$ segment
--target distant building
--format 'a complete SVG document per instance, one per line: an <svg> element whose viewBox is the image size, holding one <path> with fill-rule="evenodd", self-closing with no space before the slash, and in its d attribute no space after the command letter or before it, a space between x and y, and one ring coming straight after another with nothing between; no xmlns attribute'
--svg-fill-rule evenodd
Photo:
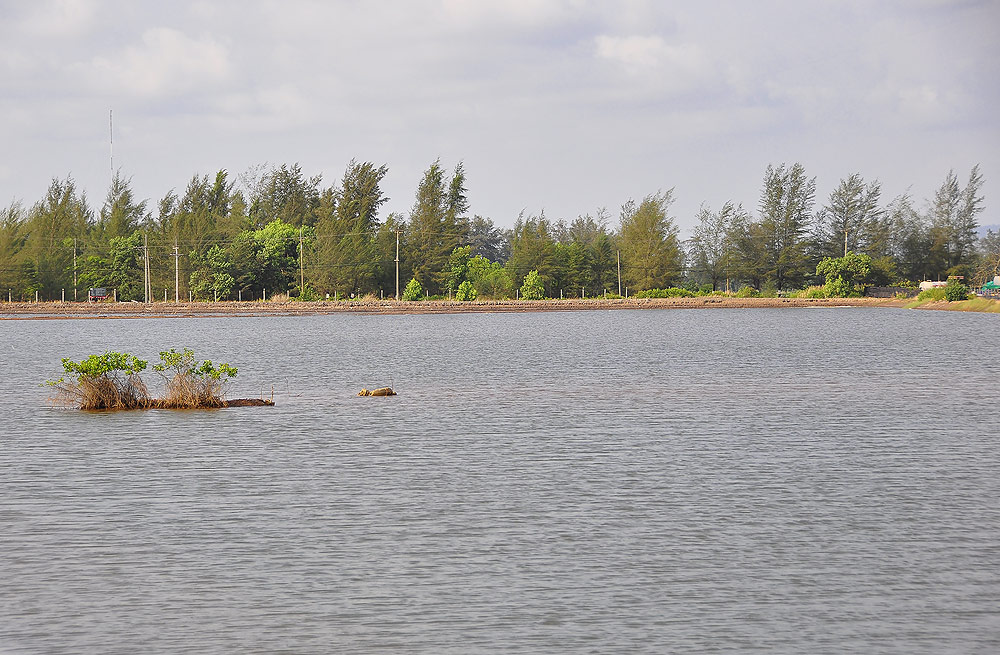
<svg viewBox="0 0 1000 655"><path fill-rule="evenodd" d="M937 281L922 281L919 286L920 291L936 288L945 287L947 284L947 282Z"/></svg>

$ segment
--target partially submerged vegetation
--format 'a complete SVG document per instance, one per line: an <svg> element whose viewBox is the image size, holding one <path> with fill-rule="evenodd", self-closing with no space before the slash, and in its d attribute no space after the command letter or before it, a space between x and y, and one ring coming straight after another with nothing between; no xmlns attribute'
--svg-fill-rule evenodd
<svg viewBox="0 0 1000 655"><path fill-rule="evenodd" d="M272 401L249 399L228 402L224 396L226 382L237 375L237 369L226 363L215 365L211 360L197 361L192 350L185 348L181 353L173 349L160 352L160 361L152 367L165 381L165 395L161 398L153 398L140 374L147 368L148 362L128 353L108 352L101 355L92 355L79 362L66 357L61 360L65 375L47 383L55 390L52 399L54 403L86 410L173 409L215 408L232 406L273 405Z"/></svg>
<svg viewBox="0 0 1000 655"><path fill-rule="evenodd" d="M149 407L152 401L146 386L139 373L147 367L148 362L126 353L107 352L102 355L92 355L78 363L66 357L61 360L65 376L48 383L54 390L53 400L59 404L90 410L115 409L133 409ZM73 377L67 381L66 376Z"/></svg>

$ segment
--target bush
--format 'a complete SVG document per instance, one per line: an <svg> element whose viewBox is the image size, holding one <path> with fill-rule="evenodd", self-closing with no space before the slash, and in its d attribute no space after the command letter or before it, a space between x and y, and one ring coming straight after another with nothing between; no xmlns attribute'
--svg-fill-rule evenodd
<svg viewBox="0 0 1000 655"><path fill-rule="evenodd" d="M822 286L810 286L801 293L800 297L814 299L826 298L827 294L825 288Z"/></svg>
<svg viewBox="0 0 1000 655"><path fill-rule="evenodd" d="M968 300L969 296L969 288L965 285L953 279L948 282L944 289L944 297L949 302Z"/></svg>
<svg viewBox="0 0 1000 655"><path fill-rule="evenodd" d="M421 299L423 295L423 289L420 283L413 277L407 284L402 295L402 300L407 301L417 301Z"/></svg>
<svg viewBox="0 0 1000 655"><path fill-rule="evenodd" d="M312 302L320 300L318 292L307 283L294 299L295 301Z"/></svg>
<svg viewBox="0 0 1000 655"><path fill-rule="evenodd" d="M833 298L858 296L860 294L857 288L840 276L828 277L826 283L823 288L826 297Z"/></svg>
<svg viewBox="0 0 1000 655"><path fill-rule="evenodd" d="M465 279L458 287L455 297L457 301L472 301L476 300L478 293L471 281Z"/></svg>
<svg viewBox="0 0 1000 655"><path fill-rule="evenodd" d="M55 389L56 394L53 400L59 404L74 405L86 410L129 409L148 407L151 401L146 385L138 374L147 367L147 362L127 353L107 352L102 355L93 355L77 363L66 357L61 360L65 373L76 377L68 382L64 377L47 383Z"/></svg>
<svg viewBox="0 0 1000 655"><path fill-rule="evenodd" d="M917 296L917 300L921 301L930 300L939 301L945 299L946 287L936 287L934 288L926 289L920 292Z"/></svg>
<svg viewBox="0 0 1000 655"><path fill-rule="evenodd" d="M180 354L173 349L160 352L161 361L152 368L166 380L166 396L156 404L164 408L195 408L220 407L224 405L223 390L226 380L237 375L237 369L225 363L215 366L209 359L202 362L197 361L192 350L185 348Z"/></svg>
<svg viewBox="0 0 1000 655"><path fill-rule="evenodd" d="M753 287L747 286L742 286L736 293L735 297L740 298L750 298L757 297L757 291Z"/></svg>
<svg viewBox="0 0 1000 655"><path fill-rule="evenodd" d="M849 251L845 256L836 258L826 257L817 265L816 274L825 277L825 287L829 297L852 297L861 296L871 280L873 262L870 256Z"/></svg>
<svg viewBox="0 0 1000 655"><path fill-rule="evenodd" d="M525 277L522 285L520 289L520 298L527 300L539 300L544 298L544 287L537 270L531 270Z"/></svg>

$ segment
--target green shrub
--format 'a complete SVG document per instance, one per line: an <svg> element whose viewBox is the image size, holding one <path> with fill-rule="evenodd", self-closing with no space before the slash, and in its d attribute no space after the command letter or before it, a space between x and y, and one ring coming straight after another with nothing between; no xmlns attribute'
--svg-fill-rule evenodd
<svg viewBox="0 0 1000 655"><path fill-rule="evenodd" d="M948 284L944 287L945 292L944 295L945 299L949 302L968 300L969 296L969 288L957 280L949 280Z"/></svg>
<svg viewBox="0 0 1000 655"><path fill-rule="evenodd" d="M307 283L304 288L294 298L295 301L312 302L320 300L318 292Z"/></svg>
<svg viewBox="0 0 1000 655"><path fill-rule="evenodd" d="M531 270L525 277L522 285L520 289L520 298L527 300L541 300L544 296L544 287L537 270Z"/></svg>
<svg viewBox="0 0 1000 655"><path fill-rule="evenodd" d="M478 293L475 287L471 281L465 280L458 286L455 297L459 301L472 301L476 300Z"/></svg>
<svg viewBox="0 0 1000 655"><path fill-rule="evenodd" d="M402 300L407 301L418 301L422 299L423 293L423 289L420 283L413 277L407 284L402 295Z"/></svg>
<svg viewBox="0 0 1000 655"><path fill-rule="evenodd" d="M92 355L77 363L66 357L61 360L65 374L75 376L75 380L67 380L63 377L47 383L55 389L56 394L53 400L59 404L74 405L86 410L120 409L131 409L149 406L151 400L145 384L138 374L147 367L147 362L127 353L107 352L102 355Z"/></svg>
<svg viewBox="0 0 1000 655"><path fill-rule="evenodd" d="M173 349L160 352L160 362L153 366L154 371L159 372L166 382L166 396L156 404L160 408L196 408L219 407L224 406L223 390L227 378L231 378L237 375L237 369L226 363L214 365L211 360L197 361L192 350L186 347L181 353Z"/></svg>
<svg viewBox="0 0 1000 655"><path fill-rule="evenodd" d="M920 292L917 296L917 300L921 301L930 300L938 301L946 299L945 298L946 287L936 287L934 288L926 289Z"/></svg>
<svg viewBox="0 0 1000 655"><path fill-rule="evenodd" d="M800 297L814 299L826 298L827 296L824 286L810 286L801 293Z"/></svg>
<svg viewBox="0 0 1000 655"><path fill-rule="evenodd" d="M828 277L826 283L823 288L826 297L832 298L860 296L860 293L856 287L839 275L834 277Z"/></svg>
<svg viewBox="0 0 1000 655"><path fill-rule="evenodd" d="M740 298L752 298L758 296L757 291L753 287L747 286L742 286L736 293L735 297Z"/></svg>

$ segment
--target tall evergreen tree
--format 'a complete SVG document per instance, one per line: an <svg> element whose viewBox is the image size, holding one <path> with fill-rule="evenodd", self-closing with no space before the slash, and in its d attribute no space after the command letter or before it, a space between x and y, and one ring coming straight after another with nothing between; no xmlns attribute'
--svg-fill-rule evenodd
<svg viewBox="0 0 1000 655"><path fill-rule="evenodd" d="M978 236L978 215L983 209L984 198L979 194L984 181L977 164L971 171L966 186L961 188L954 171L950 171L936 192L929 211L931 260L932 274L943 275L969 275L975 258L975 246Z"/></svg>
<svg viewBox="0 0 1000 655"><path fill-rule="evenodd" d="M339 186L323 193L320 202L318 229L320 239L317 254L321 262L318 277L321 292L370 292L375 290L375 279L382 261L378 246L378 210L388 199L379 186L388 171L387 165L377 166L370 162L359 163L353 159L348 165Z"/></svg>
<svg viewBox="0 0 1000 655"><path fill-rule="evenodd" d="M746 213L741 206L734 206L732 202L726 202L720 211L714 212L704 205L700 209L697 216L698 220L690 246L689 260L693 277L700 282L711 283L713 290L721 288L735 271L731 270L733 253L732 232L735 224L745 220Z"/></svg>
<svg viewBox="0 0 1000 655"><path fill-rule="evenodd" d="M814 267L809 260L807 236L812 218L811 214L815 193L815 178L808 178L801 164L796 163L789 167L783 164L776 168L769 165L766 170L760 203L760 227L764 235L764 247L767 254L765 279L778 290L801 286Z"/></svg>
<svg viewBox="0 0 1000 655"><path fill-rule="evenodd" d="M444 170L437 159L425 172L417 190L415 202L411 210L406 237L407 255L414 276L430 294L439 294L445 292L449 274L448 261L452 251L469 240L467 220L465 216L468 209L465 187L465 175L463 165L458 163L450 181L446 183Z"/></svg>
<svg viewBox="0 0 1000 655"><path fill-rule="evenodd" d="M683 268L683 258L678 239L678 230L668 212L672 199L672 189L647 196L638 204L631 200L622 207L621 216L620 238L622 258L622 272L625 283L633 290L643 290L668 287L680 281Z"/></svg>
<svg viewBox="0 0 1000 655"><path fill-rule="evenodd" d="M881 191L880 183L876 180L866 184L860 174L855 173L846 179L842 179L836 188L831 192L828 202L817 215L814 240L818 257L840 257L851 251L872 255L871 250L878 249L881 235L883 210L879 206Z"/></svg>

